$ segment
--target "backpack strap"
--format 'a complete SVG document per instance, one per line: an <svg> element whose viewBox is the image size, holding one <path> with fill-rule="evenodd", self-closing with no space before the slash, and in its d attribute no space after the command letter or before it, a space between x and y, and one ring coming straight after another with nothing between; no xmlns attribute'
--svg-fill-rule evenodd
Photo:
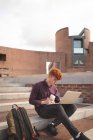
<svg viewBox="0 0 93 140"><path fill-rule="evenodd" d="M35 128L36 127L33 127L31 123L27 114L27 110L26 112L25 108L21 107L23 108L20 107L19 109L23 117L24 122L25 122L28 127L29 133L31 134L32 140L37 140L37 137L39 136L39 132L38 134Z"/></svg>

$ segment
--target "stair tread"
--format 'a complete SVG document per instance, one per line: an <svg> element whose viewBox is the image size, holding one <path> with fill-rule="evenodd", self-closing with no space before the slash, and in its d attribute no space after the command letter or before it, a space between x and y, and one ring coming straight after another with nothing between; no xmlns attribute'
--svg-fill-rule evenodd
<svg viewBox="0 0 93 140"><path fill-rule="evenodd" d="M2 122L6 121L6 116L9 111L4 111L6 112L0 112L0 122ZM28 115L30 117L37 115L36 111L34 110L36 109L27 109ZM77 105L78 109L78 111L80 111L82 107L85 107L81 105ZM84 111L83 109L82 111Z"/></svg>
<svg viewBox="0 0 93 140"><path fill-rule="evenodd" d="M29 104L30 105L28 101L19 101L21 102L17 101L19 102L15 101L17 102L13 102L5 103L7 102L3 103L0 103L0 107L5 106L11 105L14 104Z"/></svg>
<svg viewBox="0 0 93 140"><path fill-rule="evenodd" d="M0 99L0 104L5 103L10 103L17 102L21 102L28 101L28 98L24 98L22 99Z"/></svg>
<svg viewBox="0 0 93 140"><path fill-rule="evenodd" d="M3 89L8 88L6 89L10 88L8 89L12 88L16 89L14 88L24 88L31 89L33 87L28 87L22 86L18 87L14 87L10 86L12 87L8 87L4 86L6 87L1 86L0 89Z"/></svg>
<svg viewBox="0 0 93 140"><path fill-rule="evenodd" d="M0 112L0 122L5 122L6 121L6 117L9 111L5 112ZM36 109L33 109L29 110L31 109L27 110L28 116L31 117L37 115L36 111L34 110Z"/></svg>
<svg viewBox="0 0 93 140"><path fill-rule="evenodd" d="M23 87L25 86L21 87L22 86L18 87L0 87L0 93L11 93L15 92L13 93L18 92L18 93L21 92L31 92L31 89L33 88L29 87Z"/></svg>
<svg viewBox="0 0 93 140"><path fill-rule="evenodd" d="M9 95L14 94L12 95L16 94L20 94L18 95L25 94L30 94L30 92L18 92L20 93L16 92L11 93L13 92L7 92L3 93L5 92L0 92L0 95L5 95L9 94L7 95L11 94Z"/></svg>

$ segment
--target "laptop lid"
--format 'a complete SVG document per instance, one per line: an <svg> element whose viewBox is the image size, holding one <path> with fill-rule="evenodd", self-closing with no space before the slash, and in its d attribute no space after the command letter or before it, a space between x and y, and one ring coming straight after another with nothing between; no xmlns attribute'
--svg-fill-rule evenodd
<svg viewBox="0 0 93 140"><path fill-rule="evenodd" d="M65 104L71 104L76 103L74 102L78 99L82 92L74 91L67 91L63 97L61 97L60 102L60 103Z"/></svg>

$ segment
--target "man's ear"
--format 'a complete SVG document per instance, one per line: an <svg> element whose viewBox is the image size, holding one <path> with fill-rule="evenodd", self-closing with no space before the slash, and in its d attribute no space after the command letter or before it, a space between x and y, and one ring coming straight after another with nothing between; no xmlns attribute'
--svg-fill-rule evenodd
<svg viewBox="0 0 93 140"><path fill-rule="evenodd" d="M52 76L48 74L49 79L50 77Z"/></svg>

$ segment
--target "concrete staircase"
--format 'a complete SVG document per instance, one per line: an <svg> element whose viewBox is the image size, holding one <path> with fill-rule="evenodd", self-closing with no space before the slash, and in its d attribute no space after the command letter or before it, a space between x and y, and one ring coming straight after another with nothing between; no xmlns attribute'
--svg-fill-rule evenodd
<svg viewBox="0 0 93 140"><path fill-rule="evenodd" d="M17 83L18 84L14 83L5 83L5 85L4 87L4 83L0 84L0 122L3 120L1 119L2 117L5 122L4 118L7 116L5 116L10 109L11 111L11 108L13 104L18 104L16 105L22 106L26 108L28 112L29 113L31 109L34 109L34 106L31 106L28 101L31 90L31 87L24 87L21 85Z"/></svg>
<svg viewBox="0 0 93 140"><path fill-rule="evenodd" d="M7 126L6 117L7 113L11 110L13 104L16 104L22 107L26 107L24 108L26 109L32 123L33 124L39 128L37 129L41 129L45 127L43 126L46 126L50 120L46 120L45 122L44 118L42 122L42 120L37 114L34 109L34 106L29 104L28 100L29 98L29 96L31 92L32 87L26 87L22 85L24 84L16 83L9 83L11 82L7 80L6 82L4 79L4 81L0 79L0 140L6 140L7 138Z"/></svg>
<svg viewBox="0 0 93 140"><path fill-rule="evenodd" d="M27 110L27 112L30 117L36 115L36 113L34 109L34 106L31 106L28 101L31 90L31 87L25 87L23 84L19 83L11 83L11 82L6 80L6 81L2 79L0 79L0 140L3 139L7 139L6 136L8 135L5 135L6 133L5 134L3 133L7 131L6 126L7 128L6 117L7 113L11 110L13 104L17 104L18 105L26 108Z"/></svg>
<svg viewBox="0 0 93 140"><path fill-rule="evenodd" d="M9 110L11 110L13 104L17 104L18 105L26 108L29 116L32 123L32 124L36 126L38 130L41 130L46 127L49 122L50 121L53 119L43 119L39 117L36 113L34 109L34 106L30 105L28 101L29 96L32 88L30 87L25 87L23 83L13 83L12 81L12 84L9 80L1 79L0 80L0 140L6 140L7 138L7 127L6 116ZM72 120L76 120L93 115L93 106L88 104L87 107L83 107L83 109L79 108L76 112L70 119Z"/></svg>

